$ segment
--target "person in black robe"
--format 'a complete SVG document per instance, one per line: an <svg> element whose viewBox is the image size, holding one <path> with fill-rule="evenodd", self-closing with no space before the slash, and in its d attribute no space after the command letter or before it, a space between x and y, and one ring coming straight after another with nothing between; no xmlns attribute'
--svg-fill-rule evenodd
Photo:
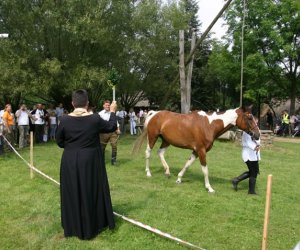
<svg viewBox="0 0 300 250"><path fill-rule="evenodd" d="M78 90L73 92L72 99L72 104L75 108L74 112L62 117L56 133L56 140L59 147L64 148L61 161L60 174L61 216L62 225L65 237L76 236L81 239L86 240L94 238L98 234L107 227L112 230L115 226L109 187L105 165L99 139L99 133L114 132L117 128L117 119L115 113L117 104L113 102L110 108L111 115L109 121L105 121L97 114L91 114L87 112L88 102L88 93L84 90Z"/></svg>

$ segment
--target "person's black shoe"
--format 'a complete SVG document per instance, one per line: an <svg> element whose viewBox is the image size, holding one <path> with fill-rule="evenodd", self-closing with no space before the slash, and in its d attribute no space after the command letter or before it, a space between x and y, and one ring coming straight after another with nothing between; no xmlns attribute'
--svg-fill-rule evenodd
<svg viewBox="0 0 300 250"><path fill-rule="evenodd" d="M249 187L248 194L251 194L256 195L255 189L256 183L256 178L254 177L250 177L249 180Z"/></svg>
<svg viewBox="0 0 300 250"><path fill-rule="evenodd" d="M239 182L245 179L249 178L249 172L245 172L243 173L239 176L232 179L232 185L234 190L237 191L237 187Z"/></svg>

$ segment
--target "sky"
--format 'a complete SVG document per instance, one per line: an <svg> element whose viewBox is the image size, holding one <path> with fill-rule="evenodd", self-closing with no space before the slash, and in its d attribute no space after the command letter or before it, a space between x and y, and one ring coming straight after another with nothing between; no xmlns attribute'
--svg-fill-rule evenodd
<svg viewBox="0 0 300 250"><path fill-rule="evenodd" d="M222 8L226 2L227 1L221 0L197 0L199 8L198 17L202 24L201 27L201 32L204 32L218 13ZM221 37L225 34L226 28L227 27L221 27L224 22L224 20L223 19L219 19L214 26L211 31L215 33L212 37L215 37L221 39Z"/></svg>

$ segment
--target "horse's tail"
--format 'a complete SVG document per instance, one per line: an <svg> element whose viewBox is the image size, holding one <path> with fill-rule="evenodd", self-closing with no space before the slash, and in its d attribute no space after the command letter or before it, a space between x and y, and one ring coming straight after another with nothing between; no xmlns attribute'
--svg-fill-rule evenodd
<svg viewBox="0 0 300 250"><path fill-rule="evenodd" d="M144 142L146 137L147 137L147 130L145 127L142 133L136 140L134 143L132 151L132 154L137 154L140 150Z"/></svg>
<svg viewBox="0 0 300 250"><path fill-rule="evenodd" d="M147 137L147 126L150 120L157 112L152 110L150 111L149 111L145 119L145 121L143 131L141 135L137 138L133 146L132 153L133 154L137 154L140 150L144 142L146 137Z"/></svg>

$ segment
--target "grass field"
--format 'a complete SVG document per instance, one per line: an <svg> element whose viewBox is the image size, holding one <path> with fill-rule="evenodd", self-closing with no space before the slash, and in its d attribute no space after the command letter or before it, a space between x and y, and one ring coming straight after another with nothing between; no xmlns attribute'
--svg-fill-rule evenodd
<svg viewBox="0 0 300 250"><path fill-rule="evenodd" d="M205 190L203 177L198 161L194 163L183 178L183 183L179 185L175 183L177 174L190 154L189 150L183 150L172 147L166 152L166 159L171 168L171 176L168 180L164 175L163 168L154 149L151 161L152 178L147 178L144 169L144 150L137 156L130 154L135 137L125 136L119 140L118 158L119 162L117 167L109 165L110 147L107 148L107 166L114 211L152 226L206 249L261 249L265 202L266 183L268 174L273 174L272 196L269 229L268 248L273 250L292 249L300 239L300 177L300 164L299 144L276 142L273 146L263 149L257 185L258 196L247 196L248 181L240 183L238 193L232 190L230 179L247 169L241 158L241 147L231 142L221 142L217 141L208 155L208 161L211 185L217 191L211 195ZM37 175L30 180L28 167L15 154L11 153L0 157L0 249L150 249L186 249L176 243L139 228L116 217L116 229L112 231L107 230L91 241L81 241L75 238L61 238L63 232L60 223L60 210L59 189L57 185ZM62 150L53 143L34 147L34 166L59 181L59 167ZM26 149L20 152L24 158L29 159L29 151Z"/></svg>

